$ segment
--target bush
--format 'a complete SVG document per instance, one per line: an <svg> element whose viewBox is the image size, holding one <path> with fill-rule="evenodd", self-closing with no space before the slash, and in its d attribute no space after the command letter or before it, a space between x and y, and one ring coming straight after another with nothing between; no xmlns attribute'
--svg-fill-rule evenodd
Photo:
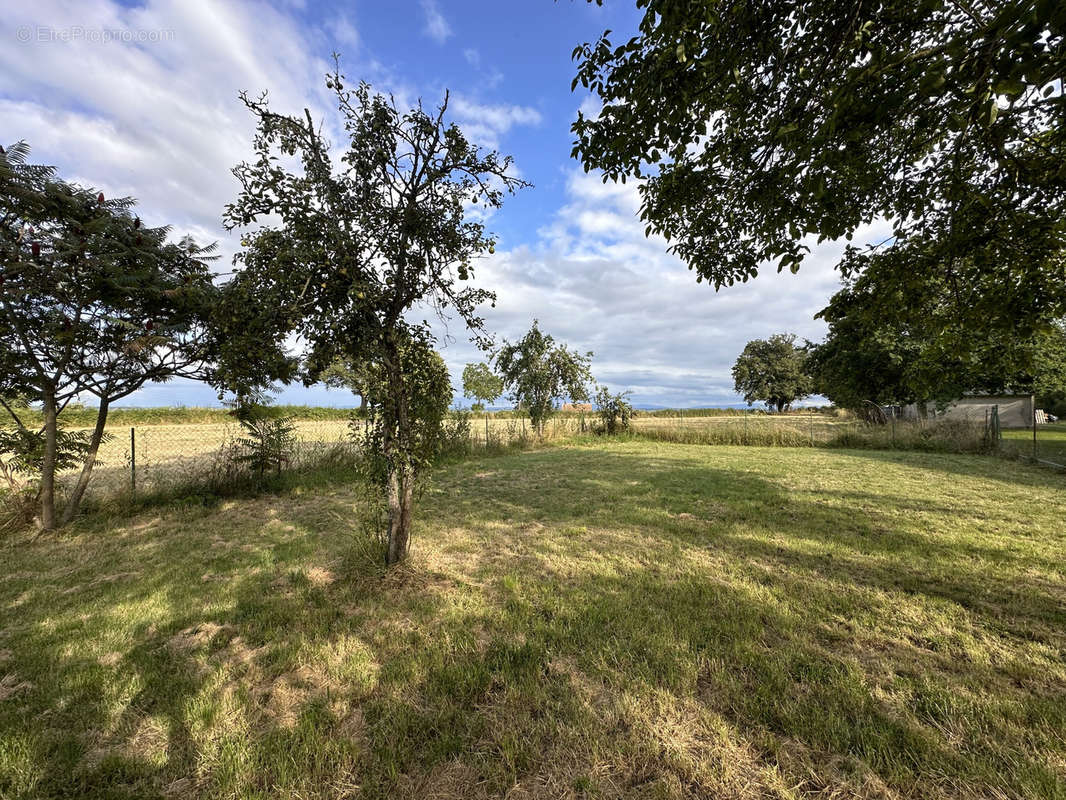
<svg viewBox="0 0 1066 800"><path fill-rule="evenodd" d="M595 398L597 413L602 425L600 432L610 435L629 432L633 410L627 399L630 393L628 391L612 395L607 387L601 386L597 391Z"/></svg>
<svg viewBox="0 0 1066 800"><path fill-rule="evenodd" d="M471 412L463 409L456 409L442 421L437 459L456 459L463 458L469 455L471 451Z"/></svg>
<svg viewBox="0 0 1066 800"><path fill-rule="evenodd" d="M234 456L237 463L244 465L255 475L261 478L268 472L272 471L279 475L283 467L292 464L296 441L296 430L291 417L285 416L276 416L269 408L259 405L241 408L237 416L245 435L237 437L236 441L241 451Z"/></svg>

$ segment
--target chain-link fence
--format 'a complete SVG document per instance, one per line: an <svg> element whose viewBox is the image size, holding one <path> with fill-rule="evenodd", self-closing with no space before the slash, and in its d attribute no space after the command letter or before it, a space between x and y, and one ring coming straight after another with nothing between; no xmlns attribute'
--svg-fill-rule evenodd
<svg viewBox="0 0 1066 800"><path fill-rule="evenodd" d="M108 429L106 439L101 443L89 493L94 496L107 496L126 493L152 493L167 490L176 486L223 481L229 473L235 472L248 448L240 441L249 434L236 422L195 424L156 424ZM292 468L307 464L331 449L354 446L350 424L343 420L293 421L294 438L291 450L281 466ZM71 471L61 475L61 481L73 481L78 472Z"/></svg>
<svg viewBox="0 0 1066 800"><path fill-rule="evenodd" d="M1000 428L995 413L982 412L972 419L897 420L890 415L873 424L852 416L813 411L778 414L741 413L712 415L679 411L673 414L636 412L631 422L631 431L647 439L690 444L805 447L843 447L960 452L998 452L1010 456L1036 459L1047 465L1066 469L1066 422L1042 422L1028 428ZM99 452L89 492L90 497L105 498L118 495L165 492L200 484L223 484L237 476L248 447L243 441L249 435L236 421L202 423L156 424L110 428ZM595 431L599 421L593 412L557 414L537 433L527 418L512 413L476 415L469 417L471 450L511 446ZM276 468L292 469L320 462L325 455L358 448L361 421L331 420L292 420L294 439ZM60 474L60 485L75 482L77 469Z"/></svg>

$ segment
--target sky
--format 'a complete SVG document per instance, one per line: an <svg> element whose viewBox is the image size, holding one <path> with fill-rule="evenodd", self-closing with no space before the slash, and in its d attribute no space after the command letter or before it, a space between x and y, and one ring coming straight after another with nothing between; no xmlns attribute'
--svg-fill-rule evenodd
<svg viewBox="0 0 1066 800"><path fill-rule="evenodd" d="M744 405L733 389L730 367L748 340L787 331L817 341L825 326L813 318L839 285L834 267L844 244L815 246L797 276L769 266L751 283L715 291L668 253L665 240L643 236L636 184L606 184L571 159L571 126L579 108L595 111L591 97L571 90L573 48L610 28L618 38L635 33L639 17L633 0L608 0L602 7L579 0L359 0L326 4L303 0L148 0L139 4L104 0L7 2L0 28L0 142L28 141L34 162L53 164L67 180L137 198L140 217L220 246L219 271L228 271L240 235L222 228L222 208L238 194L231 168L250 155L254 121L238 100L239 91L268 92L274 109L299 114L306 108L334 132L338 118L322 79L336 51L349 81L363 79L407 106L420 99L432 107L449 91L451 116L477 144L514 156L516 172L535 186L507 199L487 224L500 237L494 254L476 264L477 284L496 291L499 302L483 314L497 342L519 339L536 318L542 330L580 351L592 351L594 377L615 391L628 390L635 405L682 407ZM211 405L219 403L214 390L200 383L178 381L145 387L122 405ZM486 358L467 339L461 322L433 323L460 402L463 365ZM276 402L350 407L356 401L346 390L281 386Z"/></svg>

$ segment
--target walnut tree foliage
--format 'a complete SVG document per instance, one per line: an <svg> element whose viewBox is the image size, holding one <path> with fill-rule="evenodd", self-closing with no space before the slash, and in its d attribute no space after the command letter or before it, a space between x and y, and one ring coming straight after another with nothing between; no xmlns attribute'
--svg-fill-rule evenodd
<svg viewBox="0 0 1066 800"><path fill-rule="evenodd" d="M350 363L372 365L383 374L374 396L385 487L389 500L389 562L402 558L407 549L414 480L422 466L413 406L418 394L407 355L432 347L426 326L412 324L407 317L417 307L458 315L479 343L488 344L478 306L495 300L491 292L470 285L474 261L495 243L470 208L499 208L505 195L526 184L510 174L511 159L472 145L456 125L447 121L448 95L438 108L400 110L392 99L373 92L365 82L350 88L338 67L325 78L335 102L342 141L330 144L308 111L296 116L273 111L265 95L241 97L256 119L255 158L234 168L242 192L224 213L227 226L244 230L244 245L219 318L227 350L213 379L218 386L251 395L271 380L291 381L299 375L294 356L283 345L293 336L303 345L304 379L315 380L339 357Z"/></svg>
<svg viewBox="0 0 1066 800"><path fill-rule="evenodd" d="M951 285L942 310L958 326L993 337L1013 331L1034 332L1062 313L1066 299L1062 254L1066 183L1066 105L1061 82L1066 70L1066 4L1052 0L751 0L636 0L644 14L638 35L614 42L610 33L573 51L578 64L575 81L603 101L598 116L577 116L574 156L611 179L641 178L642 217L649 231L668 237L674 252L715 288L754 278L766 264L798 271L811 240L850 239L871 222L887 220L892 236L870 249L850 248L840 265L844 278L857 277L874 259L893 263L898 281Z"/></svg>
<svg viewBox="0 0 1066 800"><path fill-rule="evenodd" d="M41 476L41 523L46 530L56 524L54 489L55 472L73 439L60 433L58 415L74 397L94 395L99 402L96 427L81 449L85 462L60 521L72 519L91 474L111 403L126 397L150 381L163 381L176 376L198 377L211 353L206 322L216 296L209 267L212 247L199 247L190 238L168 243L168 227L148 228L133 212L132 198L106 198L103 193L61 180L53 167L28 163L29 148L22 142L0 151L0 398L14 394L41 405L44 419L42 430L29 430L14 407L0 399L0 403L31 451L40 452L27 463L39 464Z"/></svg>
<svg viewBox="0 0 1066 800"><path fill-rule="evenodd" d="M732 369L736 391L741 394L749 405L755 402L764 402L767 406L780 412L797 400L811 394L811 381L806 371L806 353L795 342L796 337L791 334L774 334L767 340L752 340L747 343Z"/></svg>
<svg viewBox="0 0 1066 800"><path fill-rule="evenodd" d="M1050 380L1055 360L1047 346L1062 337L1060 324L1053 319L1039 324L1010 326L1008 322L1015 311L1021 312L1014 285L999 286L1000 300L997 320L982 328L956 313L957 297L965 300L984 283L989 292L997 288L995 280L965 259L957 263L956 274L967 278L960 281L949 274L928 269L923 280L910 280L910 273L928 268L926 247L917 242L901 245L892 258L875 256L835 294L819 314L830 326L825 341L811 349L808 366L817 384L816 390L840 405L855 408L867 403L935 403L941 406L967 393L1033 392ZM1054 309L1044 310L1049 317Z"/></svg>
<svg viewBox="0 0 1066 800"><path fill-rule="evenodd" d="M535 319L532 328L516 343L505 342L497 351L494 357L496 367L516 406L527 409L534 429L539 433L543 433L544 424L552 415L555 403L568 398L573 401L587 401L589 397L588 387L592 380L589 368L592 352L583 354L568 349L565 344L556 344L554 338L540 331L538 323Z"/></svg>

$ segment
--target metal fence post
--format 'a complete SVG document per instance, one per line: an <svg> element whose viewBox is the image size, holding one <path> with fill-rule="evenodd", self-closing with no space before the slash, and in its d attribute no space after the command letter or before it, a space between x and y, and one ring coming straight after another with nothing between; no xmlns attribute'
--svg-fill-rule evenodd
<svg viewBox="0 0 1066 800"><path fill-rule="evenodd" d="M1032 455L1034 459L1037 459L1038 454L1037 441L1037 418L1035 402L1035 396L1031 396L1032 425L1033 433L1033 450Z"/></svg>
<svg viewBox="0 0 1066 800"><path fill-rule="evenodd" d="M130 427L130 456L131 478L131 495L135 495L136 489L136 454L135 427Z"/></svg>

